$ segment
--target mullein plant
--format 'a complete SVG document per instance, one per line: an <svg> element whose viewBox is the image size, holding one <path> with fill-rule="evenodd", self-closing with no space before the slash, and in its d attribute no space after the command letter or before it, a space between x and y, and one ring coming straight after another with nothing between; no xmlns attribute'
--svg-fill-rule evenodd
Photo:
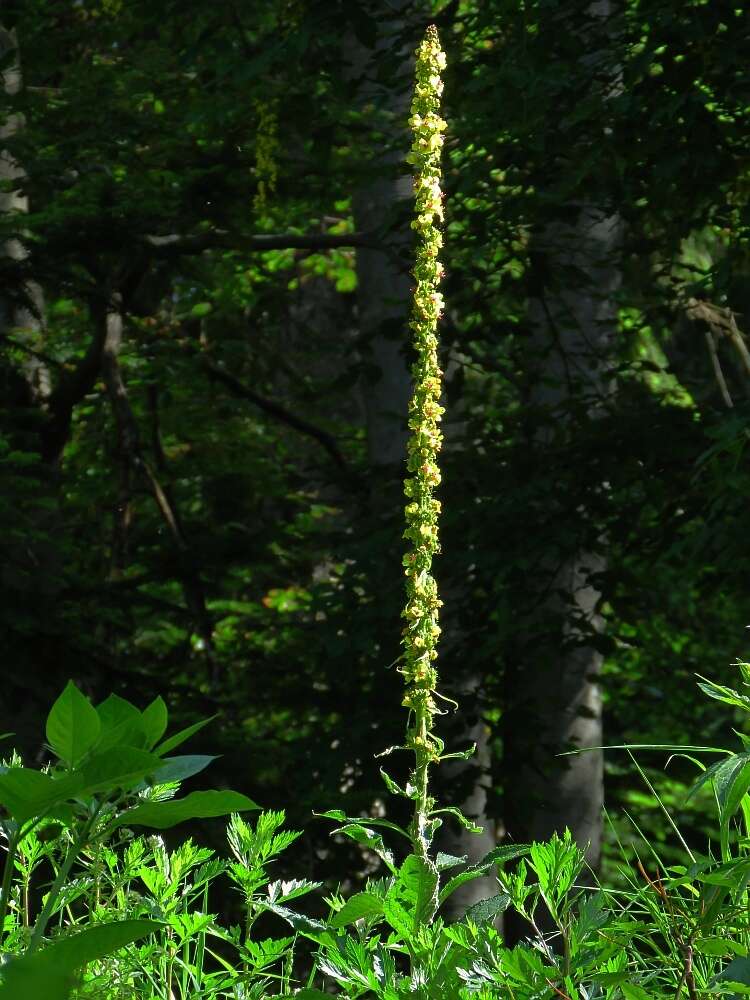
<svg viewBox="0 0 750 1000"><path fill-rule="evenodd" d="M440 503L433 494L440 481L438 457L442 441L440 423L444 410L440 404L442 371L439 366L437 328L444 304L439 288L444 269L438 257L442 244L443 197L441 189L441 155L446 124L439 114L443 85L440 74L447 64L435 26L430 26L417 53L415 91L409 121L414 137L409 159L415 178L416 219L411 223L418 236L413 274L416 280L410 326L417 357L412 369L414 389L409 409L408 473L404 490L409 501L405 508L407 526L404 535L410 546L404 557L407 599L404 611L403 654L400 667L407 689L402 703L410 711L405 744L416 755L411 784L415 807L410 833L415 853L426 859L434 825L429 819L434 803L429 794L429 768L440 758L444 743L432 732L436 713L438 617L441 603L432 569L433 558L439 550L438 529Z"/></svg>

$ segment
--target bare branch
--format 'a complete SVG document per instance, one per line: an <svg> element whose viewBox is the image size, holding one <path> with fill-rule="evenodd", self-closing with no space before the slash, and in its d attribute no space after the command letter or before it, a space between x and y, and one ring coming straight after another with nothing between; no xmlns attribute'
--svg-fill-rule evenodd
<svg viewBox="0 0 750 1000"><path fill-rule="evenodd" d="M197 254L214 249L257 252L283 249L326 250L341 248L372 247L377 249L381 246L374 237L359 233L341 234L262 234L252 235L234 234L226 231L214 230L204 233L184 236L176 234L160 236L154 235L143 237L143 244L151 256L163 258L172 258L176 256Z"/></svg>

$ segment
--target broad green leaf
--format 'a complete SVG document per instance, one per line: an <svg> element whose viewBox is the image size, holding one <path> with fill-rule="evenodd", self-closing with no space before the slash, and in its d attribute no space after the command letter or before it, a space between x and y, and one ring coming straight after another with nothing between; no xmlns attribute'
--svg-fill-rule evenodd
<svg viewBox="0 0 750 1000"><path fill-rule="evenodd" d="M147 742L143 715L136 707L126 700L116 695L112 694L96 708L101 724L101 735L97 746L97 750L105 750L117 746L127 746L141 749L145 748Z"/></svg>
<svg viewBox="0 0 750 1000"><path fill-rule="evenodd" d="M66 800L69 796L70 786L67 781L57 781L50 776L34 769L19 767L8 769L0 775L0 803L15 820L22 824L35 817L43 815L54 805Z"/></svg>
<svg viewBox="0 0 750 1000"><path fill-rule="evenodd" d="M227 790L193 792L183 798L159 802L148 802L128 810L117 817L111 829L123 826L144 826L155 829L166 829L188 820L200 818L210 818L227 815L231 813L259 809L260 807L249 798L239 793Z"/></svg>
<svg viewBox="0 0 750 1000"><path fill-rule="evenodd" d="M288 996L291 1000L292 996L296 1000L331 1000L331 994L322 991L312 987L305 987Z"/></svg>
<svg viewBox="0 0 750 1000"><path fill-rule="evenodd" d="M510 896L504 892L479 901L468 908L463 919L470 921L476 925L480 925L492 920L506 909L510 903Z"/></svg>
<svg viewBox="0 0 750 1000"><path fill-rule="evenodd" d="M0 988L0 1000L16 1000L36 998L47 1000L67 1000L72 982L72 976L79 968L113 953L133 942L161 929L163 924L148 920L129 920L102 924L87 928L79 933L57 940L41 951L14 960L2 967L2 984Z"/></svg>
<svg viewBox="0 0 750 1000"><path fill-rule="evenodd" d="M112 791L121 788L127 789L136 786L149 776L154 774L161 764L161 758L144 750L129 747L113 748L95 754L81 766L77 773L80 777L82 786L79 794L86 795Z"/></svg>
<svg viewBox="0 0 750 1000"><path fill-rule="evenodd" d="M716 936L711 937L697 938L694 942L694 948L699 953L718 957L732 953L737 954L745 950L742 944L733 940Z"/></svg>
<svg viewBox="0 0 750 1000"><path fill-rule="evenodd" d="M640 986L636 984L624 982L619 985L626 1000L656 1000L654 994L648 992Z"/></svg>
<svg viewBox="0 0 750 1000"><path fill-rule="evenodd" d="M152 749L162 737L167 729L168 719L168 712L166 704L161 697L157 697L141 714L143 728L146 738L146 745L148 749Z"/></svg>
<svg viewBox="0 0 750 1000"><path fill-rule="evenodd" d="M382 915L384 910L384 903L377 895L364 891L351 896L344 905L329 921L330 926L339 928L365 917Z"/></svg>
<svg viewBox="0 0 750 1000"><path fill-rule="evenodd" d="M721 980L728 980L734 983L739 983L750 987L750 958L746 957L737 957L732 960L721 972L717 978Z"/></svg>
<svg viewBox="0 0 750 1000"><path fill-rule="evenodd" d="M162 756L179 746L202 729L216 718L215 715L195 723L187 727L170 737L154 749L154 752Z"/></svg>
<svg viewBox="0 0 750 1000"><path fill-rule="evenodd" d="M202 755L187 755L168 758L161 758L161 762L157 767L154 777L155 784L165 784L171 782L180 782L202 771L212 763L218 757Z"/></svg>
<svg viewBox="0 0 750 1000"><path fill-rule="evenodd" d="M72 681L69 681L64 690L55 702L48 716L46 724L46 735L48 743L60 760L70 767L76 766L86 753L96 742L100 734L101 726L99 715L88 698L83 695Z"/></svg>

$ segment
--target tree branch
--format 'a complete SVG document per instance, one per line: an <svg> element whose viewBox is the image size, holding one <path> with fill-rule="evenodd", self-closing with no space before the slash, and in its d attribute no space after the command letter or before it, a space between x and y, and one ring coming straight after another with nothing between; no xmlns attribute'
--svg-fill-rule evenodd
<svg viewBox="0 0 750 1000"><path fill-rule="evenodd" d="M113 303L103 301L92 304L92 316L103 343L102 366L105 382L115 418L122 452L131 466L144 480L167 527L179 557L181 582L186 602L204 644L204 654L210 670L212 685L218 681L218 670L214 655L212 621L207 607L203 584L181 524L177 508L144 455L137 421L131 406L119 363L123 321L120 296L116 295Z"/></svg>
<svg viewBox="0 0 750 1000"><path fill-rule="evenodd" d="M154 235L143 237L143 243L150 256L162 258L172 258L176 256L197 254L214 249L259 252L282 249L323 250L342 248L368 247L386 249L372 236L360 233L342 234L265 234L251 235L233 234L226 231L217 230L209 232L185 236L176 234L160 236Z"/></svg>
<svg viewBox="0 0 750 1000"><path fill-rule="evenodd" d="M333 435L290 411L282 405L255 392L221 366L213 362L197 347L189 345L188 350L200 360L202 367L210 379L217 381L224 385L237 397L247 400L264 412L318 442L326 451L340 469L350 472L348 465L338 446L336 439Z"/></svg>

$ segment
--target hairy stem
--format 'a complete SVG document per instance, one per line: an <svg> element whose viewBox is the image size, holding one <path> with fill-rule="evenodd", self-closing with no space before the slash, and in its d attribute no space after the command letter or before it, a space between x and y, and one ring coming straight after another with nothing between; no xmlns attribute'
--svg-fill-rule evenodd
<svg viewBox="0 0 750 1000"><path fill-rule="evenodd" d="M437 257L443 240L436 222L443 219L440 158L445 123L439 116L442 82L439 76L446 63L435 26L429 27L417 52L416 83L410 118L414 139L409 159L414 170L416 219L411 223L418 236L414 274L416 282L410 326L417 357L412 370L414 389L409 409L408 476L403 487L407 497L405 537L411 545L404 557L407 598L404 619L402 671L407 689L402 703L410 710L405 744L415 752L415 764L412 776L415 807L410 831L414 852L427 860L432 832L430 814L434 803L429 794L429 769L442 752L443 744L431 731L436 713L435 693L437 674L434 664L437 654L439 600L437 586L431 571L433 557L438 551L438 517L441 505L432 492L441 481L437 460L442 440L439 425L443 411L439 403L442 385L437 353L437 325L444 306L438 288L444 269Z"/></svg>

